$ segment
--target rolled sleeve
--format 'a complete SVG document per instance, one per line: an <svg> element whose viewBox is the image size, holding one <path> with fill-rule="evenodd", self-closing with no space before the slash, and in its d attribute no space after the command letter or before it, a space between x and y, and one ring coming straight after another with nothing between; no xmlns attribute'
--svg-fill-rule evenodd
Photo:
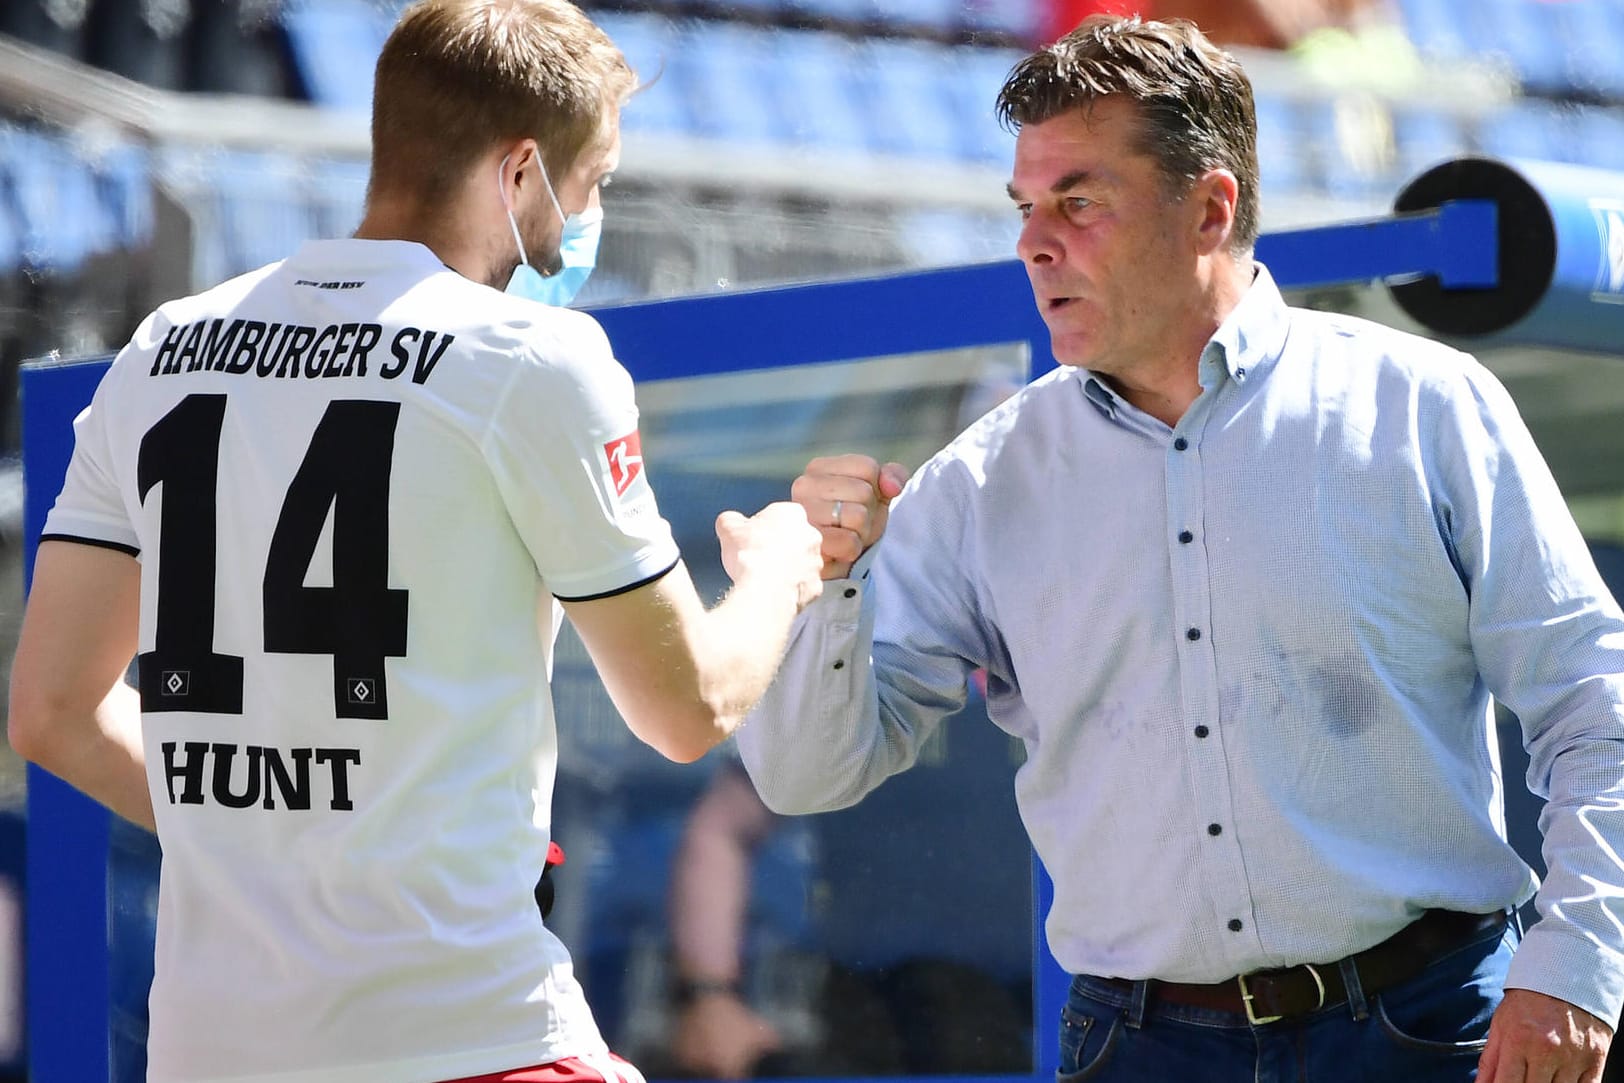
<svg viewBox="0 0 1624 1083"><path fill-rule="evenodd" d="M1470 595L1470 635L1479 670L1493 694L1519 717L1530 758L1527 785L1547 802L1540 819L1547 876L1534 900L1540 916L1514 959L1506 984L1555 996L1611 1022L1624 1006L1624 749L1624 618L1599 573L1548 468L1506 392L1488 372L1472 364L1446 409L1443 447L1448 448L1448 516L1456 556Z"/></svg>
<svg viewBox="0 0 1624 1083"><path fill-rule="evenodd" d="M741 757L764 802L780 813L827 811L853 805L892 774L910 767L940 721L964 706L968 673L975 665L956 644L963 639L959 627L975 623L973 608L962 599L961 535L943 524L964 524L952 488L927 466L893 506L886 537L854 567L852 579L827 582L821 598L801 614L778 678L738 735Z"/></svg>
<svg viewBox="0 0 1624 1083"><path fill-rule="evenodd" d="M771 687L738 732L737 741L742 762L767 807L782 815L826 811L852 806L892 772L883 753L874 672L868 662L872 640L873 614L871 594L859 578L825 582L823 595L799 615L783 665Z"/></svg>

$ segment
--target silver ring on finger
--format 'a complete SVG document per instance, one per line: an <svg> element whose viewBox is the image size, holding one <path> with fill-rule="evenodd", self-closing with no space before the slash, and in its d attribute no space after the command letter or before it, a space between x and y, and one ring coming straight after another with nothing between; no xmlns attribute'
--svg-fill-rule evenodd
<svg viewBox="0 0 1624 1083"><path fill-rule="evenodd" d="M833 521L832 525L837 528L841 528L841 516L843 508L843 501L839 500L835 500L833 506Z"/></svg>

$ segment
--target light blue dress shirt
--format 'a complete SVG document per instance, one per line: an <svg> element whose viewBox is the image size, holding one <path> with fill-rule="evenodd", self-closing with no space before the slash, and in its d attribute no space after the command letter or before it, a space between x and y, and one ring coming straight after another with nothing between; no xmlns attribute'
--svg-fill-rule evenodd
<svg viewBox="0 0 1624 1083"><path fill-rule="evenodd" d="M1468 354L1358 319L1288 308L1264 268L1201 356L1199 398L1173 429L1135 408L1083 369L1057 368L979 421L923 467L896 503L867 577L834 582L800 618L783 672L738 736L742 757L764 800L781 813L843 808L910 764L936 725L962 704L970 671L986 667L990 716L1027 748L1016 782L1020 812L1055 887L1047 940L1071 973L1209 983L1261 968L1334 960L1382 941L1431 907L1483 913L1524 903L1539 885L1505 838L1501 773L1490 695L1519 715L1532 760L1526 784L1549 801L1541 821L1548 875L1507 984L1558 996L1611 1022L1624 997L1624 620L1504 387Z"/></svg>

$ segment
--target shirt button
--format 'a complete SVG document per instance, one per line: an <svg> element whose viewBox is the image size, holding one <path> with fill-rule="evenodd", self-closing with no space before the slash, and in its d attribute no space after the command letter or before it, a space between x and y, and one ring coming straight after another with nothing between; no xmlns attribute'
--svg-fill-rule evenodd
<svg viewBox="0 0 1624 1083"><path fill-rule="evenodd" d="M833 664L832 669L839 670L843 668L845 664L843 660L836 660Z"/></svg>
<svg viewBox="0 0 1624 1083"><path fill-rule="evenodd" d="M1220 824L1212 823L1207 826L1207 833L1211 836L1217 836L1221 834L1222 828Z"/></svg>
<svg viewBox="0 0 1624 1083"><path fill-rule="evenodd" d="M843 597L849 599L855 597L857 593L856 588L846 588L843 593Z"/></svg>
<svg viewBox="0 0 1624 1083"><path fill-rule="evenodd" d="M1178 541L1182 544L1188 544L1192 542L1194 537L1192 532L1188 530L1183 530L1178 535Z"/></svg>
<svg viewBox="0 0 1624 1083"><path fill-rule="evenodd" d="M1194 642L1200 639L1202 634L1200 629L1192 627L1187 630L1186 634L1186 638L1190 641Z"/></svg>
<svg viewBox="0 0 1624 1083"><path fill-rule="evenodd" d="M1232 918L1227 924L1228 929L1233 932L1240 932L1244 927L1243 922L1237 918Z"/></svg>
<svg viewBox="0 0 1624 1083"><path fill-rule="evenodd" d="M1182 437L1178 437L1173 442L1174 449L1178 451L1183 451L1187 449L1188 443L1186 439Z"/></svg>
<svg viewBox="0 0 1624 1083"><path fill-rule="evenodd" d="M1210 732L1209 728L1204 724L1194 727L1194 735L1199 739L1204 739L1208 737Z"/></svg>

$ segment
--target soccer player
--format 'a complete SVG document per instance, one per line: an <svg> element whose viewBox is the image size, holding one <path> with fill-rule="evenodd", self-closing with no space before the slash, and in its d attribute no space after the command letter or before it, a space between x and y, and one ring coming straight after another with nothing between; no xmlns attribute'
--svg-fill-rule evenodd
<svg viewBox="0 0 1624 1083"><path fill-rule="evenodd" d="M636 80L608 38L565 0L425 0L404 12L377 61L372 174L364 220L354 238L308 243L290 258L161 308L138 328L76 423L76 451L42 539L11 686L10 737L20 752L131 820L156 829L163 851L149 1050L150 1079L275 1081L588 1080L637 1076L609 1058L560 943L542 923L531 893L547 852L556 742L548 683L554 634L568 615L631 730L669 758L691 761L727 735L770 680L794 614L819 593L819 534L789 502L716 523L733 590L713 609L702 604L655 503L642 458L631 382L592 318L554 305L590 263L600 190L619 158L618 115ZM138 655L136 687L121 680Z"/></svg>

